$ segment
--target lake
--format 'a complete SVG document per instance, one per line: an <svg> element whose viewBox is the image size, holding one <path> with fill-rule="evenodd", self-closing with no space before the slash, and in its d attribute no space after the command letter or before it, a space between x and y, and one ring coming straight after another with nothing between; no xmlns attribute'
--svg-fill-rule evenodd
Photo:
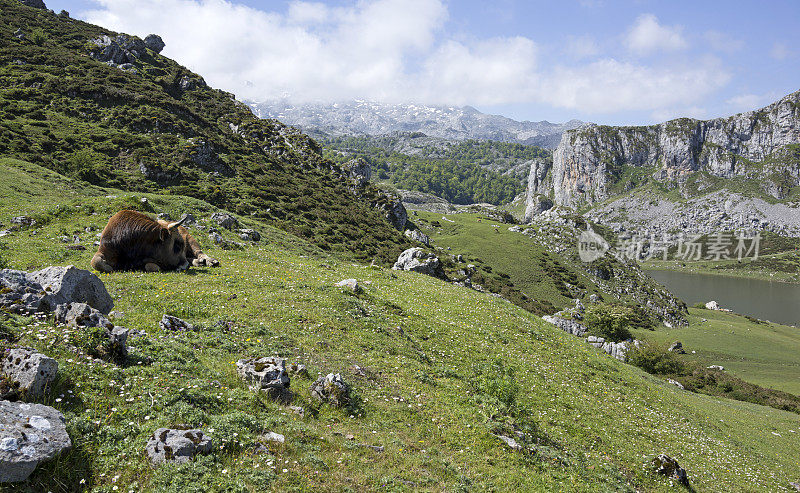
<svg viewBox="0 0 800 493"><path fill-rule="evenodd" d="M716 300L722 308L726 308L738 313L784 324L800 326L800 284L793 284L750 279L670 271L662 271L646 270L647 274L665 286L690 306L699 302L705 303L711 300Z"/></svg>

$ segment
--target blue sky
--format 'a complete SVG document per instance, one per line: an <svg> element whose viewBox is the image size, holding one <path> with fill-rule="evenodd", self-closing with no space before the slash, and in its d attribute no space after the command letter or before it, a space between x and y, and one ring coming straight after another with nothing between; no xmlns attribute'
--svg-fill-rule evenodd
<svg viewBox="0 0 800 493"><path fill-rule="evenodd" d="M800 88L800 1L741 2L564 0L557 2L501 0L492 1L376 0L318 2L190 0L48 0L48 7L116 30L143 36L151 32L161 34L167 45L164 53L203 75L211 85L234 92L239 97L259 100L283 97L301 102L360 99L469 106L518 119L562 121L574 118L608 124L645 124L680 116L711 118L760 107Z"/></svg>

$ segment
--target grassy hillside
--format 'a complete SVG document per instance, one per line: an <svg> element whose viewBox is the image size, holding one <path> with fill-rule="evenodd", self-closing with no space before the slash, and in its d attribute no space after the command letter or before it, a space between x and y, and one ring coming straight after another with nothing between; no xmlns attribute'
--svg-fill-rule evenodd
<svg viewBox="0 0 800 493"><path fill-rule="evenodd" d="M6 319L2 322L18 339L14 344L35 347L58 359L61 376L47 403L64 412L75 447L72 452L38 469L29 483L6 489L18 490L173 491L437 490L616 491L675 491L670 482L648 472L647 463L653 455L666 452L681 461L697 491L781 491L797 478L798 416L766 407L687 393L606 356L506 301L423 276L342 262L288 234L252 222L269 240L242 250L219 250L194 229L207 251L223 263L218 269L194 269L188 274L121 273L103 276L127 327L143 332L129 341L131 354L126 365L116 366L67 350L72 334L44 320ZM57 263L87 266L92 250L64 253L58 235L76 232L88 243L94 234L81 233L87 226L100 225L119 202L140 203L141 196L114 190L80 187L35 165L6 160L2 164L1 194L0 223L22 213L43 213L41 225L4 236L2 254L11 267L31 269ZM312 403L308 396L309 379L292 379L295 403L307 409L304 418L248 390L235 374L233 362L242 357L274 354L307 364L312 374L340 371L353 389L354 406L340 410ZM155 428L180 424L200 426L214 439L214 452L182 466L151 467L142 453L146 439ZM155 212L190 209L204 219L214 206L179 196L145 194ZM179 316L199 326L197 332L165 333L157 325L164 312ZM260 435L270 430L286 435L286 443L255 451ZM332 285L342 278L357 278L366 290L357 296ZM495 435L513 435L518 430L527 452L512 452ZM382 453L356 444L385 446Z"/></svg>
<svg viewBox="0 0 800 493"><path fill-rule="evenodd" d="M800 329L773 323L757 323L735 314L703 309L690 308L689 327L651 331L636 331L636 337L655 341L664 347L675 341L681 341L688 354L682 357L689 361L696 361L705 365L721 365L729 372L748 382L800 395L800 362L797 357L800 352Z"/></svg>
<svg viewBox="0 0 800 493"><path fill-rule="evenodd" d="M19 158L96 185L123 188L131 191L168 193L191 196L244 215L255 217L302 237L324 248L367 260L392 261L407 243L374 206L382 207L389 199L371 187L355 198L338 166L322 158L319 146L303 134L276 121L259 120L231 94L208 87L200 76L148 49L140 48L127 71L93 59L100 49L92 42L102 34L117 35L109 30L19 4L18 0L0 0L0 156ZM25 35L21 40L14 35L18 29Z"/></svg>

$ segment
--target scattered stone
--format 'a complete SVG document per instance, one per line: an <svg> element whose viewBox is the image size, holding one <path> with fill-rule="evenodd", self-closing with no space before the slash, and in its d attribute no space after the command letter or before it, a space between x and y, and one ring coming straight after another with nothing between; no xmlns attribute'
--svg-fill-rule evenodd
<svg viewBox="0 0 800 493"><path fill-rule="evenodd" d="M165 46L164 42L160 36L155 34L150 34L144 38L144 42L145 46L151 50L158 54L162 51Z"/></svg>
<svg viewBox="0 0 800 493"><path fill-rule="evenodd" d="M499 439L503 441L507 446L513 450L522 450L522 446L514 439L513 438L501 435L496 435Z"/></svg>
<svg viewBox="0 0 800 493"><path fill-rule="evenodd" d="M158 428L147 442L145 451L153 464L174 463L186 463L197 454L209 454L212 449L212 440L199 429L190 429L186 430Z"/></svg>
<svg viewBox="0 0 800 493"><path fill-rule="evenodd" d="M305 378L309 378L309 373L306 367L306 365L297 363L298 362L293 362L289 367L288 373L292 376Z"/></svg>
<svg viewBox="0 0 800 493"><path fill-rule="evenodd" d="M720 310L720 307L717 301L712 300L712 301L707 302L705 305L706 309L713 310Z"/></svg>
<svg viewBox="0 0 800 493"><path fill-rule="evenodd" d="M172 316L165 313L159 323L159 327L163 330L168 331L193 331L195 326L177 317Z"/></svg>
<svg viewBox="0 0 800 493"><path fill-rule="evenodd" d="M379 446L364 444L358 443L360 444L355 444L358 446L371 449L376 452L382 452L386 451L384 446Z"/></svg>
<svg viewBox="0 0 800 493"><path fill-rule="evenodd" d="M326 402L336 407L341 407L347 405L350 401L349 389L339 373L330 373L325 376L319 378L311 385L311 396L321 402Z"/></svg>
<svg viewBox="0 0 800 493"><path fill-rule="evenodd" d="M209 239L217 245L222 245L222 244L226 243L222 236L219 233L215 232L211 232L209 235Z"/></svg>
<svg viewBox="0 0 800 493"><path fill-rule="evenodd" d="M263 437L266 441L280 443L285 443L285 439L284 435L273 432L268 432L268 433L263 436Z"/></svg>
<svg viewBox="0 0 800 493"><path fill-rule="evenodd" d="M70 438L66 430L64 417L59 411L44 405L18 402L0 401L0 483L25 481L35 469L39 463L51 459L72 446Z"/></svg>
<svg viewBox="0 0 800 493"><path fill-rule="evenodd" d="M179 86L181 90L185 91L189 91L201 88L207 87L205 80L199 76L183 76L179 82Z"/></svg>
<svg viewBox="0 0 800 493"><path fill-rule="evenodd" d="M668 349L669 352L674 352L678 354L686 354L686 353L680 341L674 341L676 342L672 343Z"/></svg>
<svg viewBox="0 0 800 493"><path fill-rule="evenodd" d="M669 377L666 381L670 384L674 385L680 389L685 391L685 387L679 382L673 379L669 379Z"/></svg>
<svg viewBox="0 0 800 493"><path fill-rule="evenodd" d="M22 348L15 348L7 351L0 362L0 372L13 382L18 383L17 389L24 392L27 398L38 398L44 395L46 391L50 389L58 371L58 364L56 360L30 349Z"/></svg>
<svg viewBox="0 0 800 493"><path fill-rule="evenodd" d="M587 343L597 348L601 348L604 343L605 343L605 339L601 337L591 335L587 337Z"/></svg>
<svg viewBox="0 0 800 493"><path fill-rule="evenodd" d="M18 216L12 218L10 222L13 224L21 226L32 226L36 223L34 219L29 216Z"/></svg>
<svg viewBox="0 0 800 493"><path fill-rule="evenodd" d="M256 231L252 229L240 229L238 230L240 238L246 241L257 242L261 240L261 235Z"/></svg>
<svg viewBox="0 0 800 493"><path fill-rule="evenodd" d="M440 260L436 256L431 253L424 253L422 248L416 247L405 250L399 257L397 261L392 268L396 270L412 271L440 278L446 278Z"/></svg>
<svg viewBox="0 0 800 493"><path fill-rule="evenodd" d="M665 454L661 454L651 460L656 473L670 478L676 480L681 484L685 486L689 486L688 476L685 470L680 466L676 460Z"/></svg>
<svg viewBox="0 0 800 493"><path fill-rule="evenodd" d="M123 361L128 356L127 340L130 333L129 329L115 325L99 311L84 303L65 303L57 306L54 312L55 322L74 327L97 327L103 329L103 340L100 346L91 349L96 351L102 356Z"/></svg>
<svg viewBox="0 0 800 493"><path fill-rule="evenodd" d="M42 286L43 290L48 294L43 300L51 310L61 304L75 302L85 303L105 314L113 308L114 303L103 283L98 277L87 270L79 269L71 265L65 267L53 266L28 274L28 278Z"/></svg>
<svg viewBox="0 0 800 493"><path fill-rule="evenodd" d="M363 290L356 279L345 279L340 281L335 284L336 287L345 288L350 290L355 293L359 293Z"/></svg>
<svg viewBox="0 0 800 493"><path fill-rule="evenodd" d="M430 246L430 237L419 231L420 230L406 230L404 235L413 241L419 242L427 246Z"/></svg>
<svg viewBox="0 0 800 493"><path fill-rule="evenodd" d="M508 228L508 231L513 232L522 232L523 230L523 228L518 225L515 225Z"/></svg>
<svg viewBox="0 0 800 493"><path fill-rule="evenodd" d="M226 229L231 230L239 224L236 218L229 214L220 212L212 213L210 220L214 222Z"/></svg>
<svg viewBox="0 0 800 493"><path fill-rule="evenodd" d="M291 396L289 392L290 382L290 377L286 371L285 360L276 356L270 357L263 357L255 359L239 359L236 364L238 373L253 391L263 391L267 393L270 398L281 400L289 400Z"/></svg>
<svg viewBox="0 0 800 493"><path fill-rule="evenodd" d="M582 324L574 320L553 316L547 315L542 317L542 319L551 324L566 332L576 336L582 337L587 334L588 329Z"/></svg>
<svg viewBox="0 0 800 493"><path fill-rule="evenodd" d="M299 406L289 406L288 409L293 413L302 417L304 416L304 408L303 408Z"/></svg>
<svg viewBox="0 0 800 493"><path fill-rule="evenodd" d="M706 368L708 369L716 370L720 371L724 371L726 369L722 366L718 365L711 365Z"/></svg>

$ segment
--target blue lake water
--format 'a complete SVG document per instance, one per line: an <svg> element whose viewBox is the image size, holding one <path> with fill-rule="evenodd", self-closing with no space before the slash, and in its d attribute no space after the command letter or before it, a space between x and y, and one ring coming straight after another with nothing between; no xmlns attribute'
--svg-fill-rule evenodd
<svg viewBox="0 0 800 493"><path fill-rule="evenodd" d="M735 312L783 324L800 326L800 284L793 284L750 279L670 271L657 271L647 270L648 274L684 301L690 306L699 302L704 303L715 299L722 308L728 308Z"/></svg>

